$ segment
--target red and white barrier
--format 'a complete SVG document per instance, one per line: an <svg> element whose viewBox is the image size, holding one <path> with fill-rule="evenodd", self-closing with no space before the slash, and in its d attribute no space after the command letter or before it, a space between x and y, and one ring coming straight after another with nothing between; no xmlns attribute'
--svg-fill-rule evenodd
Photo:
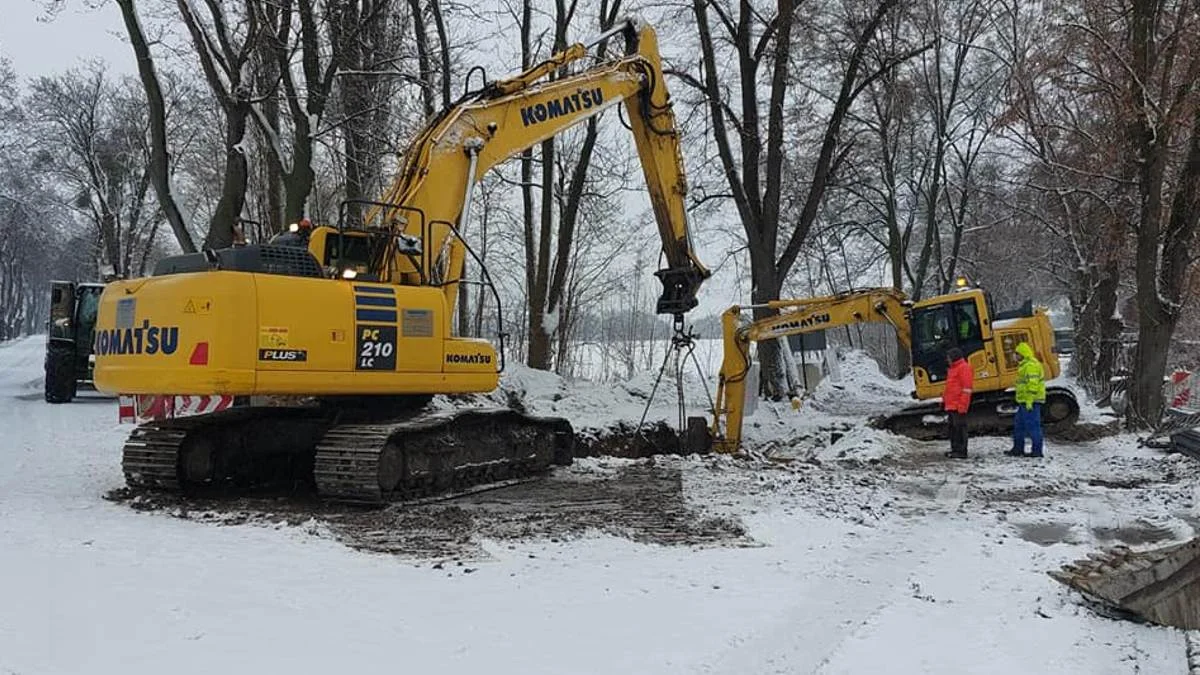
<svg viewBox="0 0 1200 675"><path fill-rule="evenodd" d="M1187 371L1176 371L1171 375L1168 390L1169 404L1171 408L1182 410L1189 410L1200 409L1200 400L1198 400L1198 394L1194 392L1197 384L1197 374Z"/></svg>
<svg viewBox="0 0 1200 675"><path fill-rule="evenodd" d="M233 407L234 397L227 395L182 395L178 396L162 395L121 395L119 399L119 422L124 423L138 423L218 412Z"/></svg>

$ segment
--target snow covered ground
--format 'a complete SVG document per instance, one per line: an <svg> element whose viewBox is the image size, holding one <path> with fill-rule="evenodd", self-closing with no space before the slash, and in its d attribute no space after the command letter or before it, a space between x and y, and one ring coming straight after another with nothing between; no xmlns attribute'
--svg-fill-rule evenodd
<svg viewBox="0 0 1200 675"><path fill-rule="evenodd" d="M1189 537L1200 520L1199 469L1191 460L1139 448L1130 436L1050 446L1042 463L1004 458L1005 439L972 439L970 461L947 461L941 444L912 441L862 427L862 413L908 391L857 365L844 370L844 387L819 390L801 412L763 405L746 431L760 458L660 457L651 460L585 459L544 483L592 485L639 467L674 472L689 510L741 524L746 536L702 544L657 543L599 526L561 536L480 530L468 555L368 553L337 538L335 518L223 520L172 510L137 511L103 496L122 485L118 454L128 427L117 426L115 402L102 399L52 407L41 401L41 337L0 345L0 673L318 673L329 672L548 673L1187 673L1184 632L1099 618L1044 572L1115 540L1142 546ZM603 388L564 384L545 374L518 371L504 381L537 412L566 415L581 429L602 429L617 419L637 421L654 376ZM502 490L468 505L477 519L510 507L522 493L519 485L506 501ZM674 390L657 393L650 417L674 420ZM686 383L697 415L704 395Z"/></svg>

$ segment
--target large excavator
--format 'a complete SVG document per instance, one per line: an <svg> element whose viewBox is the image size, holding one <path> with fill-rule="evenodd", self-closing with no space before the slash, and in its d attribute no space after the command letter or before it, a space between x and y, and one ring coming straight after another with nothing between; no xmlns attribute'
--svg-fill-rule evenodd
<svg viewBox="0 0 1200 675"><path fill-rule="evenodd" d="M1046 368L1047 380L1059 376L1060 366L1053 349L1054 335L1046 310L1030 306L1004 313L995 312L989 294L962 278L956 291L916 302L893 288L872 288L819 297L772 301L762 305L732 306L722 314L723 355L712 419L706 432L699 428L708 421L697 417L689 421L689 441L729 454L739 449L744 418L747 377L751 369L750 343L865 322L883 322L893 327L901 344L911 352L914 398L924 401L942 396L947 371L946 352L953 347L961 349L975 372L974 392L968 418L968 427L977 433L1009 428L1015 407L1007 390L1014 386L1019 362L1015 349L1022 341L1030 344ZM943 425L929 427L924 418L941 410L936 402L906 407L876 422L883 428L921 439L943 434ZM1059 387L1047 387L1047 399L1042 408L1043 422L1050 428L1072 425L1078 419L1079 405L1071 390ZM757 320L746 320L744 312L765 306L779 313Z"/></svg>
<svg viewBox="0 0 1200 675"><path fill-rule="evenodd" d="M493 392L503 366L503 332L499 352L490 341L453 336L451 322L467 255L474 255L459 233L469 217L476 183L493 166L618 104L624 103L662 240L665 268L656 272L664 287L656 311L674 316L678 329L708 271L694 254L685 213L686 184L678 135L653 28L630 18L586 45L576 44L524 72L469 93L435 117L409 147L393 185L380 201L344 203L339 227L320 226L292 234L308 238L304 245L256 244L163 259L151 277L111 283L101 297L97 330L95 380L100 390L148 402L153 419L135 428L124 448L122 464L128 485L170 490L259 483L284 471L289 478L309 481L324 499L372 503L470 489L531 474L570 460L572 431L567 420L532 417L511 409L421 410L433 395ZM588 47L613 38L624 38L624 54L570 74L566 69L590 57ZM500 304L483 264L476 256L475 263Z"/></svg>

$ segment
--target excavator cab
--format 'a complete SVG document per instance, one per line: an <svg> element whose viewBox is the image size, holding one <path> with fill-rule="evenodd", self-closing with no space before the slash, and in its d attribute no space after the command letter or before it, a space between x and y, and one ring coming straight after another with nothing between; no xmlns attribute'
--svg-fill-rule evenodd
<svg viewBox="0 0 1200 675"><path fill-rule="evenodd" d="M985 347L983 328L987 315L986 305L980 292L938 298L928 304L919 304L913 309L911 321L913 336L912 351L913 365L924 370L929 382L944 382L947 372L946 354L949 349L957 347L971 361L976 361L971 357L984 351Z"/></svg>
<svg viewBox="0 0 1200 675"><path fill-rule="evenodd" d="M915 398L925 400L941 396L947 371L946 352L953 347L959 348L975 371L975 391L1005 391L1015 385L1020 359L1015 350L1021 342L1029 343L1044 366L1047 381L1056 377L1060 372L1051 325L1044 310L1035 310L1030 303L1010 312L995 313L989 296L983 289L966 287L945 295L937 296L914 304L910 317ZM1050 418L1056 422L1073 414L1064 407Z"/></svg>

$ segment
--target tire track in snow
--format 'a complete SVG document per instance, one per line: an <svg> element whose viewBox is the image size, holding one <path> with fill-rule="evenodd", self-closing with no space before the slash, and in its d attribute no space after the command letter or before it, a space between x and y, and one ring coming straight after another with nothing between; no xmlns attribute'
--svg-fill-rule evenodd
<svg viewBox="0 0 1200 675"><path fill-rule="evenodd" d="M850 547L825 567L825 572L808 580L806 584L790 589L796 601L772 620L755 620L756 625L769 627L754 635L732 637L728 648L712 662L703 666L701 672L717 675L818 673L839 651L843 643L869 625L871 618L908 595L908 580L928 559L930 551L914 548L921 539L910 535L910 528L902 527L866 540L860 546ZM864 586L877 587L877 591L866 590Z"/></svg>

